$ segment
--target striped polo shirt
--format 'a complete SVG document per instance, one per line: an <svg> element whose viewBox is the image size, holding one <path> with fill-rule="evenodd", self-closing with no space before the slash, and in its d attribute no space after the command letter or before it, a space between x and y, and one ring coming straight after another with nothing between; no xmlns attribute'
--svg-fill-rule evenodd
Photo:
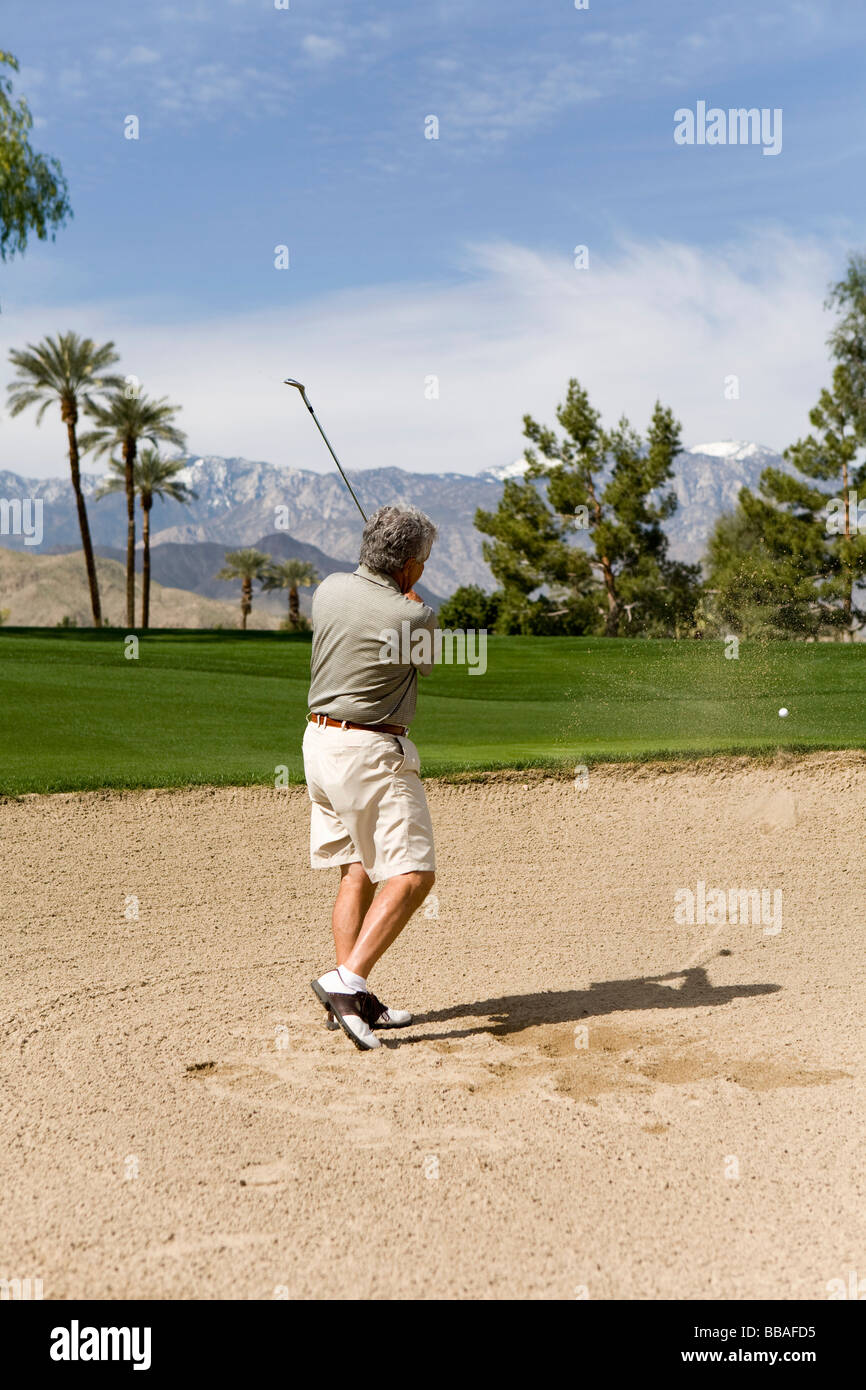
<svg viewBox="0 0 866 1390"><path fill-rule="evenodd" d="M342 720L367 724L393 723L408 726L414 717L418 674L429 675L433 665L411 661L411 638L419 628L436 629L434 610L403 595L392 577L360 566L352 573L334 573L325 578L314 593L312 605L313 631L309 709ZM391 642L391 651L383 658L383 646Z"/></svg>

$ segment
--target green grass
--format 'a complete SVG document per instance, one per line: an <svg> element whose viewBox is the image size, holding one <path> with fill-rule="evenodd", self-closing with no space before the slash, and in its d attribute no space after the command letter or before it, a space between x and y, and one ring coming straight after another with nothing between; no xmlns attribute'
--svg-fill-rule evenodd
<svg viewBox="0 0 866 1390"><path fill-rule="evenodd" d="M739 660L726 660L722 642L515 638L490 638L487 674L471 677L464 668L440 666L420 684L419 714L412 728L428 775L503 768L564 767L601 760L866 746L866 644L741 643ZM1 629L0 634L0 794L111 787L273 783L276 766L286 765L292 782L303 778L300 751L308 686L310 639L277 633L156 631L141 638L139 660L125 660L123 631ZM777 716L780 705L791 710L786 721Z"/></svg>

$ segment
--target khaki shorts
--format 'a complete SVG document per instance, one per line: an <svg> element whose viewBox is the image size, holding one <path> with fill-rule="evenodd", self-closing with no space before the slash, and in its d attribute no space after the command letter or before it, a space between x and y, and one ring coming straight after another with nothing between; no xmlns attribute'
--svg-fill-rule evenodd
<svg viewBox="0 0 866 1390"><path fill-rule="evenodd" d="M304 767L311 808L310 856L312 868L325 868L360 862L373 883L410 871L434 871L435 865L432 823L420 775L420 757L416 746L410 739L362 730L345 730L308 723L303 742Z"/></svg>

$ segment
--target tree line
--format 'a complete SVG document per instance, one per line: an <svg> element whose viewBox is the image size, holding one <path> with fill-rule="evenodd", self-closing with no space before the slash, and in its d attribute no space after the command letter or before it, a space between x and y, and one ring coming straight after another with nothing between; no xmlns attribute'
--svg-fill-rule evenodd
<svg viewBox="0 0 866 1390"><path fill-rule="evenodd" d="M80 472L81 456L91 451L95 457L108 456L108 472L95 494L95 502L115 492L125 494L127 519L126 570L126 626L135 629L136 497L142 513L142 576L141 629L150 626L151 554L150 516L156 498L187 504L198 496L180 477L186 459L162 457L159 445L183 449L187 440L175 421L180 407L147 395L133 378L120 376L113 370L119 359L113 343L100 344L69 331L8 354L18 374L8 387L8 410L13 416L35 406L39 424L51 406L57 405L65 429L69 465L87 576L93 625L102 628L103 617L90 525ZM252 582L259 581L263 589L287 589L289 605L286 627L297 630L305 624L299 612L298 587L318 581L313 566L296 558L277 562L257 550L241 550L226 552L226 564L216 578L241 584L241 628L245 628L252 604Z"/></svg>
<svg viewBox="0 0 866 1390"><path fill-rule="evenodd" d="M672 560L663 524L678 508L671 485L681 429L671 410L657 402L644 438L623 417L613 429L605 429L584 388L573 378L556 413L559 431L524 416L527 468L522 480L506 480L497 510L477 509L475 525L485 538L481 549L498 585L491 595L476 586L461 586L439 610L442 626L486 628L503 633L669 636L852 637L866 617L855 592L866 576L866 499L859 519L857 491L866 481L861 452L866 444L866 256L851 254L844 278L831 287L827 304L839 313L828 343L833 367L831 381L810 413L812 432L783 451L792 472L770 467L762 471L757 490L742 488L735 509L716 519L700 566Z"/></svg>
<svg viewBox="0 0 866 1390"><path fill-rule="evenodd" d="M270 555L255 548L243 548L226 554L226 564L216 577L229 582L241 580L241 628L245 630L252 607L254 583L258 582L261 591L286 590L288 595L288 615L282 626L289 631L301 631L309 628L309 622L300 613L299 588L312 586L319 582L320 576L312 563L296 558L289 558L280 562L274 561Z"/></svg>
<svg viewBox="0 0 866 1390"><path fill-rule="evenodd" d="M96 493L96 500L118 490L125 494L127 517L126 573L126 624L135 627L135 501L138 496L143 515L143 578L142 627L149 626L150 566L150 513L156 497L170 497L188 503L195 496L177 476L184 466L184 460L164 458L158 453L161 443L183 449L186 438L174 421L179 409L165 398L151 398L130 378L124 378L112 370L120 359L112 342L99 345L70 331L8 353L17 375L8 387L8 409L12 417L35 406L39 425L52 405L57 405L66 433L68 459L87 577L93 623L98 628L104 625L93 546L80 468L82 454L92 452L95 457L109 456L109 466L105 481ZM91 426L80 433L82 419Z"/></svg>

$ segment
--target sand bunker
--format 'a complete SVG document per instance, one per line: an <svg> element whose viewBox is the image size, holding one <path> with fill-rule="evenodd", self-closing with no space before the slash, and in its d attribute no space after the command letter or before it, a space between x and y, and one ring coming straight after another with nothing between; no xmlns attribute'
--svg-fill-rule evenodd
<svg viewBox="0 0 866 1390"><path fill-rule="evenodd" d="M827 1298L827 1282L866 1273L863 1227L864 974L863 923L866 756L846 752L779 761L592 769L587 784L511 777L472 785L428 784L440 859L434 896L372 977L378 994L416 1013L416 1023L368 1056L326 1029L307 980L330 964L329 909L333 877L306 868L307 804L303 790L203 789L30 797L0 805L3 865L0 899L6 950L0 1005L2 1118L0 1278L42 1278L45 1298ZM782 923L741 920L748 904L781 890ZM743 906L739 921L717 920L733 889ZM674 915L686 889L694 895L694 925Z"/></svg>

